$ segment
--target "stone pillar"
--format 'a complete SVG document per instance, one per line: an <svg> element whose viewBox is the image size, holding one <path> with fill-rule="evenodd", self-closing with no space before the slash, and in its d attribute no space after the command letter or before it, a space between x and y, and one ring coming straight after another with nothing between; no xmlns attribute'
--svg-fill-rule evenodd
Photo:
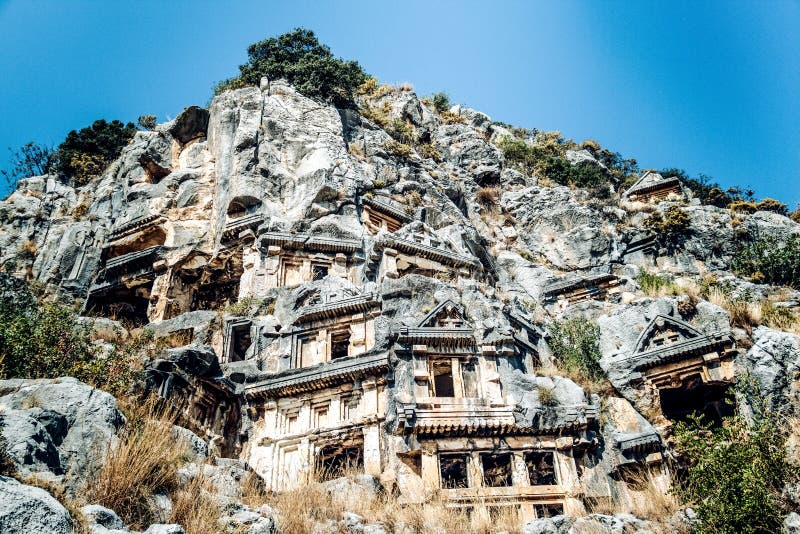
<svg viewBox="0 0 800 534"><path fill-rule="evenodd" d="M470 455L468 463L468 469L469 487L483 487L483 473L482 464L479 452L472 451Z"/></svg>
<svg viewBox="0 0 800 534"><path fill-rule="evenodd" d="M264 289L269 289L279 287L281 283L279 279L280 256L281 248L277 246L272 245L268 247L266 256L264 259L264 267L265 276Z"/></svg>
<svg viewBox="0 0 800 534"><path fill-rule="evenodd" d="M421 473L424 485L427 490L433 491L438 490L440 486L439 473L439 467L438 456L436 452L435 446L422 446L421 465Z"/></svg>
<svg viewBox="0 0 800 534"><path fill-rule="evenodd" d="M378 424L375 424L364 427L363 431L364 435L364 470L367 475L380 476L382 471L381 466L380 430Z"/></svg>
<svg viewBox="0 0 800 534"><path fill-rule="evenodd" d="M512 453L512 486L530 486L527 470L527 467L524 460L522 452L516 451Z"/></svg>
<svg viewBox="0 0 800 534"><path fill-rule="evenodd" d="M398 278L397 265L397 251L390 248L385 248L383 251L381 266L378 275L378 280L384 277L389 278Z"/></svg>
<svg viewBox="0 0 800 534"><path fill-rule="evenodd" d="M339 277L344 279L348 279L347 266L347 257L342 253L337 253L334 258L332 266L331 273Z"/></svg>

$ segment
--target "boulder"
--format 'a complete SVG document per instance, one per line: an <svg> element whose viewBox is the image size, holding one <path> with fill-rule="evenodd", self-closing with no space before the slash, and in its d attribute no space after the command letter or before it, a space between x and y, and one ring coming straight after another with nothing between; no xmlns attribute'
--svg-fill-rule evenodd
<svg viewBox="0 0 800 534"><path fill-rule="evenodd" d="M72 378L34 380L18 379L0 381L0 407L8 412L13 426L4 428L4 436L8 439L12 453L22 471L41 471L45 469L56 475L67 474L66 482L69 488L74 488L86 479L90 469L101 465L105 451L115 443L117 432L125 422L125 417L119 409L114 397Z"/></svg>
<svg viewBox="0 0 800 534"><path fill-rule="evenodd" d="M14 479L0 476L0 532L7 534L29 534L33 533L66 534L72 534L72 521L68 512L59 502L43 489L22 484Z"/></svg>

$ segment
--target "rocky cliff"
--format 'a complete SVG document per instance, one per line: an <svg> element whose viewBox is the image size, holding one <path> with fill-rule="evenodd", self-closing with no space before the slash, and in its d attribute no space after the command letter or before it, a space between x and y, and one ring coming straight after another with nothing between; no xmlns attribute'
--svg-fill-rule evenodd
<svg viewBox="0 0 800 534"><path fill-rule="evenodd" d="M691 528L691 509L652 523L627 515L587 515L596 510L635 511L648 494L632 478L642 472L664 493L675 475L671 429L691 411L717 421L731 412L723 400L737 378L748 373L776 408L795 413L794 374L800 362L800 337L761 317L742 320L730 310L738 295L796 315L800 292L736 277L730 263L742 244L768 235L782 242L800 233L800 225L781 215L764 211L741 215L696 201L687 187L657 178L599 197L596 191L557 185L512 166L498 144L514 131L484 114L458 105L441 114L406 88L383 87L360 96L360 110L340 109L303 96L282 80L263 80L260 85L221 93L208 108L188 107L174 120L138 134L103 174L83 187L71 187L52 175L27 178L0 205L0 264L6 273L37 283L52 298L75 301L98 328L153 332L161 351L142 360L147 387L179 408L203 454L218 458L210 468L222 488L251 469L271 491L287 491L311 478L334 479L353 468L369 494L384 491L408 506L442 499L453 508L514 507L526 532L573 532L590 523L607 532ZM59 382L0 381L5 437L19 473L40 473L70 488L89 460L80 443L113 444L124 419L111 397L64 379ZM46 493L0 477L0 527L16 532L33 509L41 531L69 531L68 516ZM267 508L259 512L241 505L221 522L231 531L272 532L281 512ZM321 520L314 531L409 532L351 514L330 525ZM689 218L678 239L667 241L645 221L678 206ZM589 343L576 350L600 367L593 373L568 362L569 324ZM126 527L112 511L86 507L94 532L120 532ZM590 152L575 147L566 154L574 164L603 165Z"/></svg>

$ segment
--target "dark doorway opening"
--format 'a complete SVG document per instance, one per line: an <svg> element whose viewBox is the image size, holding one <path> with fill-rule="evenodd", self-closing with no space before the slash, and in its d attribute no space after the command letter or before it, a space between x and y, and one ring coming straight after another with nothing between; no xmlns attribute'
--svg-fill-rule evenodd
<svg viewBox="0 0 800 534"><path fill-rule="evenodd" d="M335 360L349 357L350 335L349 327L348 329L334 332L331 335L331 360Z"/></svg>
<svg viewBox="0 0 800 534"><path fill-rule="evenodd" d="M455 391L452 370L452 362L449 360L440 360L432 362L432 368L434 391L434 397L442 397L451 398L455 397Z"/></svg>
<svg viewBox="0 0 800 534"><path fill-rule="evenodd" d="M531 485L555 485L556 483L553 452L540 452L528 452L524 454L524 460L527 468L529 479Z"/></svg>
<svg viewBox="0 0 800 534"><path fill-rule="evenodd" d="M716 424L721 424L723 417L733 416L734 412L733 396L729 394L729 384L723 383L704 383L699 376L689 379L681 388L661 389L659 393L661 406L664 416L673 421L686 421L691 414L696 413L702 414L706 420Z"/></svg>
<svg viewBox="0 0 800 534"><path fill-rule="evenodd" d="M232 362L244 360L247 352L252 343L250 328L250 324L248 321L247 323L235 325L231 327L231 347L229 355L229 361Z"/></svg>

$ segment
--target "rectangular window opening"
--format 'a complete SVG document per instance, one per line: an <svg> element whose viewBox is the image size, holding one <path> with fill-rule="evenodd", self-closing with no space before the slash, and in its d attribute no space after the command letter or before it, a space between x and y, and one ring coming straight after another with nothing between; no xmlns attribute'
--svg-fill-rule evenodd
<svg viewBox="0 0 800 534"><path fill-rule="evenodd" d="M331 335L331 360L335 360L349 357L350 335L350 330L349 329L333 332Z"/></svg>
<svg viewBox="0 0 800 534"><path fill-rule="evenodd" d="M446 455L440 455L439 459L441 486L444 489L468 488L468 478L467 464L469 458L467 454L448 454Z"/></svg>
<svg viewBox="0 0 800 534"><path fill-rule="evenodd" d="M552 452L541 452L536 451L532 452L528 452L524 454L524 460L527 468L529 479L531 485L553 485L557 484L555 475L554 460L554 456Z"/></svg>
<svg viewBox="0 0 800 534"><path fill-rule="evenodd" d="M317 456L316 469L317 479L322 482L349 475L350 474L363 472L363 444L353 444L348 446L336 445L330 445L322 448Z"/></svg>
<svg viewBox="0 0 800 534"><path fill-rule="evenodd" d="M455 397L455 389L452 371L452 362L449 360L438 360L432 362L433 386L434 389L433 396L438 397L452 398Z"/></svg>
<svg viewBox="0 0 800 534"><path fill-rule="evenodd" d="M558 515L563 515L563 505L557 504L535 504L534 507L536 514L537 518L545 518L554 517Z"/></svg>
<svg viewBox="0 0 800 534"><path fill-rule="evenodd" d="M318 281L324 279L329 273L329 268L327 265L314 263L312 266L312 281Z"/></svg>
<svg viewBox="0 0 800 534"><path fill-rule="evenodd" d="M506 487L512 485L512 457L511 453L493 454L488 453L481 454L481 458L483 470L484 485L488 487Z"/></svg>

